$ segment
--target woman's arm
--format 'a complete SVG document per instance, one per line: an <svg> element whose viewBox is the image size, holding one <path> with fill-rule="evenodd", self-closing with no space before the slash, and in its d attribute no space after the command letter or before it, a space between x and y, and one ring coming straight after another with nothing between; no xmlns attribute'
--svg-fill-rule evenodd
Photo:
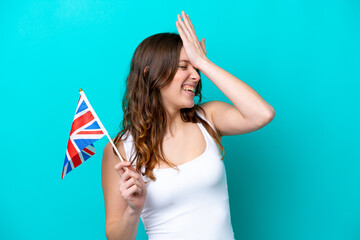
<svg viewBox="0 0 360 240"><path fill-rule="evenodd" d="M262 127L269 123L273 118L275 114L273 107L268 104L258 93L245 83L210 61L206 56L205 42L203 38L200 44L193 26L188 15L182 12L183 22L178 14L176 25L183 42L184 48L192 65L197 68L215 84L229 99L235 106L223 102L215 101L209 102L203 105L205 112L210 116L210 120L221 135L235 135L253 131Z"/></svg>
<svg viewBox="0 0 360 240"><path fill-rule="evenodd" d="M113 153L112 146L109 142L105 147L103 152L102 169L102 184L104 196L106 221L105 226L105 231L107 239L112 240L135 240L139 223L141 211L134 211L127 203L119 190L119 185L120 177L114 168L115 163L119 161L119 158ZM119 149L118 149L122 156L125 156L123 145L121 142Z"/></svg>
<svg viewBox="0 0 360 240"><path fill-rule="evenodd" d="M203 107L206 113L210 115L210 118L216 129L218 129L221 135L236 135L254 131L268 124L274 118L275 114L274 108L270 105L253 89L248 85L228 72L208 60L203 60L205 61L199 64L199 70L215 84L234 105L234 106L224 102L216 101L212 101L204 104Z"/></svg>
<svg viewBox="0 0 360 240"><path fill-rule="evenodd" d="M140 213L138 213L132 212L128 206L120 219L108 224L107 224L105 232L106 234L107 239L112 240L135 240L138 228L138 226L140 219Z"/></svg>

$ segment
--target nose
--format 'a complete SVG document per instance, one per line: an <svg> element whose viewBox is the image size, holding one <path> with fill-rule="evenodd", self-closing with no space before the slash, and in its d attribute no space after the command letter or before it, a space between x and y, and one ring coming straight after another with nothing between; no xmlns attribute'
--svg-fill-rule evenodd
<svg viewBox="0 0 360 240"><path fill-rule="evenodd" d="M191 67L191 75L190 76L192 80L199 81L200 80L200 76L196 69L193 67Z"/></svg>

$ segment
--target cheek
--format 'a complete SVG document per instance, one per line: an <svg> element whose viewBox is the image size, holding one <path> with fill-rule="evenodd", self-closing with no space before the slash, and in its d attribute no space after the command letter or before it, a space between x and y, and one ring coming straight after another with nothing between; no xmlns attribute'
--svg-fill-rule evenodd
<svg viewBox="0 0 360 240"><path fill-rule="evenodd" d="M176 93L176 92L180 92L182 88L181 89L182 83L181 81L173 81L171 85L169 87L169 92Z"/></svg>
<svg viewBox="0 0 360 240"><path fill-rule="evenodd" d="M181 92L181 84L180 86L176 85L170 85L172 86L168 86L165 90L164 88L161 92L162 97L165 97L167 99L176 99L178 98L178 94L182 93Z"/></svg>
<svg viewBox="0 0 360 240"><path fill-rule="evenodd" d="M178 85L181 86L184 81L188 78L190 73L187 71L183 70L179 70L176 74L172 82L174 85Z"/></svg>

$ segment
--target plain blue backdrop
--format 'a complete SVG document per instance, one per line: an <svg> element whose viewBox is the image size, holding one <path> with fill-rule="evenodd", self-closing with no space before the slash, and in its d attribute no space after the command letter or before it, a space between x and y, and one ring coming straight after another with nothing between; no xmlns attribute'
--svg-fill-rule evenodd
<svg viewBox="0 0 360 240"><path fill-rule="evenodd" d="M176 15L183 9L190 15L199 38L205 38L209 59L255 89L277 111L274 120L268 125L253 133L223 138L233 228L237 240L351 240L360 239L359 91L360 83L360 3L354 0L318 0L268 1L262 0L234 1L106 1L94 0L12 1L0 0L0 82L2 141L0 187L0 239L105 239L104 226L105 222L104 205L101 184L101 167L102 151L108 139L104 138L95 143L96 154L61 180L61 173L70 129L79 95L78 89L82 87L112 138L117 134L122 117L121 101L131 58L136 46L145 38L158 32L177 32L175 25ZM217 100L230 101L203 75L203 89L204 101ZM136 240L147 239L141 220Z"/></svg>

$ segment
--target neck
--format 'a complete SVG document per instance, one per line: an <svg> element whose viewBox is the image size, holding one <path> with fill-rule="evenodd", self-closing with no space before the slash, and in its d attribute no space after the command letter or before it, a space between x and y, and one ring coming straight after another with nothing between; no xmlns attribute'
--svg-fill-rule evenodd
<svg viewBox="0 0 360 240"><path fill-rule="evenodd" d="M173 137L181 132L185 124L185 123L181 118L180 109L176 111L168 111L167 116L167 126L166 131L164 136L164 140L168 138Z"/></svg>

